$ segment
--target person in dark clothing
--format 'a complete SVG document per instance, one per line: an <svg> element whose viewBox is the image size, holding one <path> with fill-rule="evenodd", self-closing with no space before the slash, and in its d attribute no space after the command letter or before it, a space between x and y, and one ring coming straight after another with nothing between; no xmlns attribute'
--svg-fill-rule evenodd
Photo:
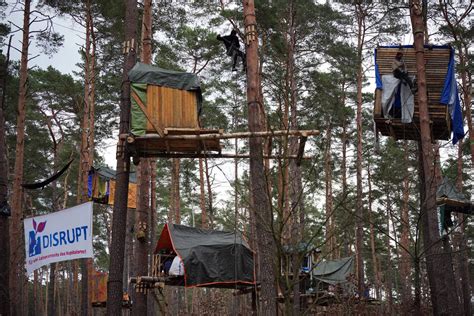
<svg viewBox="0 0 474 316"><path fill-rule="evenodd" d="M168 258L163 264L163 270L166 276L167 275L168 275L172 264L173 258Z"/></svg>
<svg viewBox="0 0 474 316"><path fill-rule="evenodd" d="M398 51L392 63L392 69L394 77L409 85L410 88L413 93L415 93L417 89L415 85L409 76L408 72L407 72L405 63L403 59L403 53Z"/></svg>
<svg viewBox="0 0 474 316"><path fill-rule="evenodd" d="M230 34L231 35L223 36L219 35L217 36L217 40L223 41L226 48L226 51L227 55L232 57L233 64L232 65L232 71L236 71L237 60L240 56L241 62L242 60L243 71L247 70L246 69L246 63L245 59L246 59L245 55L240 49L240 43L235 30L232 30Z"/></svg>

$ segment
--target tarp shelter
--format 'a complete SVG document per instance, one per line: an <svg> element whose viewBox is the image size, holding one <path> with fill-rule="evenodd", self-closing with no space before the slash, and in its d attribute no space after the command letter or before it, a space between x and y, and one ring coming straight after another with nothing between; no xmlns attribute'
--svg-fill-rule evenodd
<svg viewBox="0 0 474 316"><path fill-rule="evenodd" d="M94 168L93 167L89 170L88 181L88 197L93 201L97 203L104 204L113 205L114 203L116 180L116 171L106 167ZM136 176L135 172L130 172L129 180L128 201L127 207L132 209L136 208Z"/></svg>
<svg viewBox="0 0 474 316"><path fill-rule="evenodd" d="M240 233L201 229L174 224L165 224L155 249L155 253L168 253L172 251L180 257L184 264L184 285L187 287L226 287L231 288L240 287L244 287L255 284L255 279L253 253L249 246Z"/></svg>
<svg viewBox="0 0 474 316"><path fill-rule="evenodd" d="M314 267L312 273L314 278L319 281L330 284L338 284L348 282L347 278L350 274L354 272L354 257L347 257L337 260L328 260L320 262Z"/></svg>
<svg viewBox="0 0 474 316"><path fill-rule="evenodd" d="M451 213L454 212L468 214L472 214L473 210L473 206L471 202L466 198L464 194L458 191L453 183L446 177L445 177L442 182L437 191L437 200L440 223L440 232L447 232L448 228L453 226L454 224L451 218Z"/></svg>

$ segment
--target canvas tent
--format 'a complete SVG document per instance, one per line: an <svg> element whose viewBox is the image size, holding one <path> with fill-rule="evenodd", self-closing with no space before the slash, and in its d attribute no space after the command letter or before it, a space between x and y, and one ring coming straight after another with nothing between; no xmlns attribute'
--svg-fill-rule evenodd
<svg viewBox="0 0 474 316"><path fill-rule="evenodd" d="M314 268L312 272L313 278L319 281L330 284L337 284L344 283L348 281L347 279L350 274L354 272L354 257L347 257L337 260L329 260L323 261L317 264Z"/></svg>
<svg viewBox="0 0 474 316"><path fill-rule="evenodd" d="M249 246L240 233L201 229L174 224L165 224L155 249L155 253L168 253L171 251L181 258L184 264L184 285L187 287L223 287L240 288L255 284L253 253Z"/></svg>

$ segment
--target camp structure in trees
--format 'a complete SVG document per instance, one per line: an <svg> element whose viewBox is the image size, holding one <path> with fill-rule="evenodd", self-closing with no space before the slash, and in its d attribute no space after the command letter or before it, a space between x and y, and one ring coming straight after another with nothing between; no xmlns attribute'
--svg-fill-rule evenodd
<svg viewBox="0 0 474 316"><path fill-rule="evenodd" d="M454 224L451 218L451 213L462 213L468 215L473 214L473 204L467 199L463 193L459 192L451 181L445 176L441 184L438 188L436 197L437 201L438 210L440 221L440 230L443 234L448 232L448 229L453 228Z"/></svg>
<svg viewBox="0 0 474 316"><path fill-rule="evenodd" d="M108 273L100 271L94 270L91 276L92 280L91 281L91 302L93 308L103 308L106 306L107 298L107 289ZM124 308L131 308L131 302L128 292L123 292L122 307Z"/></svg>
<svg viewBox="0 0 474 316"><path fill-rule="evenodd" d="M130 134L127 140L129 149L132 157L154 157L158 154L216 152L221 152L221 147L218 139L198 140L176 140L167 138L168 135L194 135L215 133L219 130L209 130L201 129L198 118L202 107L202 95L198 76L194 74L168 70L142 63L137 63L129 73L131 84L131 113Z"/></svg>
<svg viewBox="0 0 474 316"><path fill-rule="evenodd" d="M231 232L202 229L175 224L165 224L155 248L153 258L152 277L162 281L167 285L191 287L244 288L255 285L255 277L253 253L248 244L239 232ZM131 280L137 288L147 282L147 278L139 278ZM172 265L168 267L166 262L171 260Z"/></svg>
<svg viewBox="0 0 474 316"><path fill-rule="evenodd" d="M409 88L392 75L392 63L398 51L402 52L404 61L409 75L415 79L416 67L415 49L410 45L405 46L381 46L375 49L375 72L376 84L374 114L373 114L377 129L383 136L390 136L396 139L420 140L420 119L417 94L413 95ZM463 136L462 116L455 77L455 71L454 50L449 46L441 46L425 45L425 54L426 83L428 94L428 107L432 139L448 140L451 136L454 143Z"/></svg>
<svg viewBox="0 0 474 316"><path fill-rule="evenodd" d="M204 157L209 158L249 158L248 154L239 155L222 153L220 139L250 138L255 137L268 137L293 136L300 137L298 155L284 157L291 159L303 160L304 148L308 136L320 134L318 130L279 130L256 132L245 132L226 134L220 129L205 129L201 128L199 121L203 101L199 78L196 74L168 70L142 63L137 63L128 74L131 82L131 117L129 133L119 135L120 139L118 154L123 154L122 144L125 140L125 148L133 159L136 165L141 157L186 158ZM263 158L280 158L271 155Z"/></svg>
<svg viewBox="0 0 474 316"><path fill-rule="evenodd" d="M88 179L88 198L96 203L110 205L114 205L114 201L116 182L116 171L106 167L94 168L93 167L89 170ZM127 208L136 209L136 190L137 192L136 176L135 172L130 172L129 177L129 186Z"/></svg>
<svg viewBox="0 0 474 316"><path fill-rule="evenodd" d="M134 285L136 292L151 292L157 300L161 309L165 305L161 302L164 298L162 290L166 285L175 286L217 288L244 289L251 290L256 286L254 259L254 254L240 232L230 232L202 229L175 224L165 224L155 248L152 263L152 271L150 276L138 276L130 278L130 283Z"/></svg>

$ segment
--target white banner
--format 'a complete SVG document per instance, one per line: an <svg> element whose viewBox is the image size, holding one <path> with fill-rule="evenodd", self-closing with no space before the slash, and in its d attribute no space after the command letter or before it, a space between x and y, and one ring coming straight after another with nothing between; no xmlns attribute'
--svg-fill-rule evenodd
<svg viewBox="0 0 474 316"><path fill-rule="evenodd" d="M50 263L82 258L93 258L92 233L92 215L93 213L92 202L88 202L83 204L51 214L24 219L24 226L26 253L26 269L28 274L42 266Z"/></svg>

